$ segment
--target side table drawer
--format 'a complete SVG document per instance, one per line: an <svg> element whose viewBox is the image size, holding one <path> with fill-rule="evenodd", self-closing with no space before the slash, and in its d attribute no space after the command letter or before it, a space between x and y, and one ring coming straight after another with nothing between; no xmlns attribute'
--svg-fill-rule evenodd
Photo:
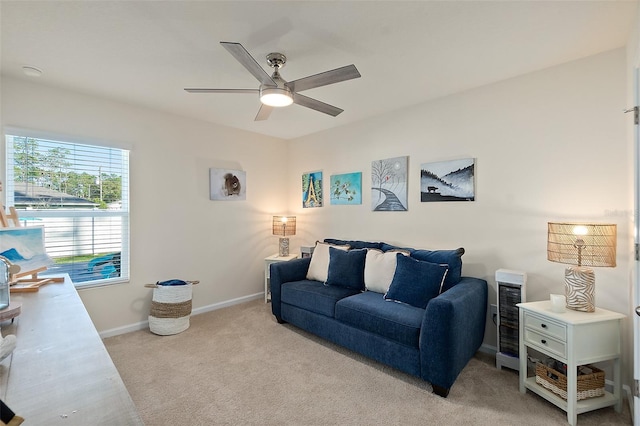
<svg viewBox="0 0 640 426"><path fill-rule="evenodd" d="M536 347L542 348L562 358L566 358L567 354L566 347L566 343L551 338L547 335L540 333L530 329L524 329L524 339L527 344L530 344Z"/></svg>
<svg viewBox="0 0 640 426"><path fill-rule="evenodd" d="M547 318L533 314L529 312L525 312L524 317L524 327L548 337L552 337L561 341L562 342L566 342L566 325L551 321Z"/></svg>

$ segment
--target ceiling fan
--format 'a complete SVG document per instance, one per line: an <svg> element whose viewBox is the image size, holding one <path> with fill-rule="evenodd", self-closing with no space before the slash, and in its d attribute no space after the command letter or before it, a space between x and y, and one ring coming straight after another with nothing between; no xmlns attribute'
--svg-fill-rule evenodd
<svg viewBox="0 0 640 426"><path fill-rule="evenodd" d="M183 89L190 93L244 93L259 94L261 105L254 121L267 120L274 107L283 107L294 103L335 117L344 110L315 99L302 95L298 92L339 82L361 77L357 69L353 64L303 78L288 82L281 77L279 71L286 64L286 56L280 53L269 53L266 58L270 67L274 69L273 73L270 77L257 62L240 43L230 42L219 42L230 53L261 83L258 89L223 89L187 88Z"/></svg>

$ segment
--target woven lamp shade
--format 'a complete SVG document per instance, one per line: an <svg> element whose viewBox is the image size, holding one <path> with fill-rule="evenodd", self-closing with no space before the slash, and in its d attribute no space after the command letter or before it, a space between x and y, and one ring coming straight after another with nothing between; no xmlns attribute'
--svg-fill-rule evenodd
<svg viewBox="0 0 640 426"><path fill-rule="evenodd" d="M616 247L617 229L615 224L548 223L548 237L547 256L550 261L578 266L568 266L565 271L565 285L566 307L577 311L590 312L595 312L595 272L589 267L616 267Z"/></svg>
<svg viewBox="0 0 640 426"><path fill-rule="evenodd" d="M278 257L284 257L289 256L289 240L288 236L296 235L296 216L273 216L273 220L272 231L273 235L280 236L279 241L279 250Z"/></svg>
<svg viewBox="0 0 640 426"><path fill-rule="evenodd" d="M550 223L548 225L548 235L547 256L549 261L580 266L603 267L616 267L616 252L617 226L613 224ZM584 245L579 249L580 244L576 243L580 238Z"/></svg>
<svg viewBox="0 0 640 426"><path fill-rule="evenodd" d="M273 224L272 229L273 235L283 236L292 236L296 234L296 216L273 216Z"/></svg>

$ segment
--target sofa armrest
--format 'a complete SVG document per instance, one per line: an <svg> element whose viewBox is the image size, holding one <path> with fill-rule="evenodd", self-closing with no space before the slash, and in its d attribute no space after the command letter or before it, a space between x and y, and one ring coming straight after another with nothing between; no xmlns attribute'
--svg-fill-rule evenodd
<svg viewBox="0 0 640 426"><path fill-rule="evenodd" d="M281 262L270 264L270 282L271 296L272 312L280 322L281 318L281 301L280 297L281 293L280 289L282 284L287 282L298 281L306 279L306 275L308 270L311 259L310 257L306 258L296 259L286 262Z"/></svg>
<svg viewBox="0 0 640 426"><path fill-rule="evenodd" d="M480 347L483 341L486 322L487 300L487 282L481 279L468 277L463 277L459 283L430 301L426 308L421 328L420 341L421 373L423 379L440 388L438 393L444 392L445 396L459 374Z"/></svg>

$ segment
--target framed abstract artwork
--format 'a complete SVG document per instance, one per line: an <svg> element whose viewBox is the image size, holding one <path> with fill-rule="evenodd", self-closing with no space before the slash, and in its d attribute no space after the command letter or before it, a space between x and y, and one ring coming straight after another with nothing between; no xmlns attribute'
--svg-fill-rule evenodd
<svg viewBox="0 0 640 426"><path fill-rule="evenodd" d="M407 187L408 181L407 177L408 165L408 156L403 156L380 160L372 161L371 177L372 181L371 190L372 190L371 201L372 211L407 211Z"/></svg>
<svg viewBox="0 0 640 426"><path fill-rule="evenodd" d="M421 202L454 201L475 201L475 159L471 158L464 159L427 163L421 164L420 180L421 192Z"/></svg>
<svg viewBox="0 0 640 426"><path fill-rule="evenodd" d="M220 200L229 201L246 200L246 171L227 169L211 168L209 169L210 185L210 199L215 201Z"/></svg>
<svg viewBox="0 0 640 426"><path fill-rule="evenodd" d="M330 196L330 204L335 205L357 205L362 204L362 172L355 172L353 173L349 173L330 176L330 185L331 189Z"/></svg>
<svg viewBox="0 0 640 426"><path fill-rule="evenodd" d="M303 208L308 208L323 207L322 175L322 171L315 171L317 172L304 173L302 176L302 200Z"/></svg>

